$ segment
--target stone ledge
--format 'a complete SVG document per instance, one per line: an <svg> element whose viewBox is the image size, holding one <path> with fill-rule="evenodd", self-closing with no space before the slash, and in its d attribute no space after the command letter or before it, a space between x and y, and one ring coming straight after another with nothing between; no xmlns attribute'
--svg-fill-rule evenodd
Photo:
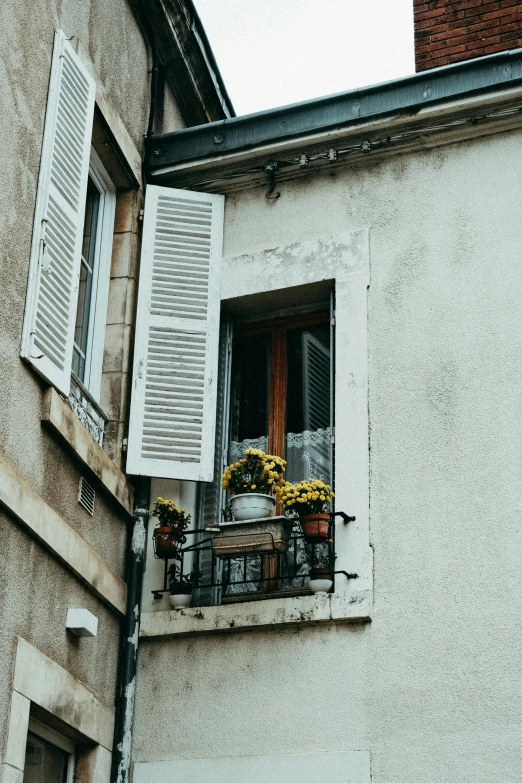
<svg viewBox="0 0 522 783"><path fill-rule="evenodd" d="M371 620L372 591L368 590L357 590L353 589L334 594L322 594L264 600L253 602L142 613L140 632L140 638L160 637L204 633L217 633L262 630L275 627L298 626L310 624L338 622L362 622Z"/></svg>
<svg viewBox="0 0 522 783"><path fill-rule="evenodd" d="M116 466L94 438L83 425L54 388L50 387L45 394L42 424L55 433L71 448L82 463L98 478L102 485L127 513L132 516L133 510L134 491L132 486L125 476Z"/></svg>
<svg viewBox="0 0 522 783"><path fill-rule="evenodd" d="M5 460L0 457L0 506L4 506L11 513L27 528L30 533L99 597L121 614L125 614L126 608L127 588L125 582L117 576L87 542L18 475Z"/></svg>

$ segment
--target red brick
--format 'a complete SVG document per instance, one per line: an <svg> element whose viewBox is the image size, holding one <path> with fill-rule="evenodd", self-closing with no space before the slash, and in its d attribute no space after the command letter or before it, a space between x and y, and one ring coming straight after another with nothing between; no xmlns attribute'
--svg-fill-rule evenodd
<svg viewBox="0 0 522 783"><path fill-rule="evenodd" d="M501 51L505 51L507 50L505 44L505 42L500 42L500 43L485 47L485 54L490 54Z"/></svg>
<svg viewBox="0 0 522 783"><path fill-rule="evenodd" d="M499 8L501 9L497 9L488 13L483 14L483 19L486 20L491 19L498 18L500 19L501 17L506 15L506 12L504 8Z"/></svg>
<svg viewBox="0 0 522 783"><path fill-rule="evenodd" d="M440 8L417 14L416 13L416 18L420 21L422 21L438 17L445 15L445 8Z"/></svg>
<svg viewBox="0 0 522 783"><path fill-rule="evenodd" d="M500 35L500 42L515 42L519 41L522 37L522 33L519 31L515 31L513 32ZM510 48L517 48L519 47L514 47L510 46Z"/></svg>
<svg viewBox="0 0 522 783"><path fill-rule="evenodd" d="M497 25L494 23L482 22L484 23L475 24L468 27L461 27L448 30L431 36L431 41L435 42L441 40L447 40L465 35L473 35L479 33L483 33L491 29L496 29Z"/></svg>
<svg viewBox="0 0 522 783"><path fill-rule="evenodd" d="M501 35L509 33L513 31L516 32L520 30L520 24L517 22L509 24L504 24L497 28L497 30Z"/></svg>
<svg viewBox="0 0 522 783"><path fill-rule="evenodd" d="M461 52L467 51L464 44L460 44L462 45L448 47L441 49L437 51L437 57L447 56Z"/></svg>

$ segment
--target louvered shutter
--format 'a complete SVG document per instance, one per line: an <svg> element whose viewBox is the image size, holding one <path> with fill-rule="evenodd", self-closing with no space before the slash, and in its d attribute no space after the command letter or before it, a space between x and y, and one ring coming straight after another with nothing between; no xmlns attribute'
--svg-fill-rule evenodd
<svg viewBox="0 0 522 783"><path fill-rule="evenodd" d="M212 481L213 473L219 328L220 284L224 197L149 185L147 189L143 229L128 450L127 471L135 474L195 481Z"/></svg>
<svg viewBox="0 0 522 783"><path fill-rule="evenodd" d="M21 356L32 364L43 377L65 394L69 393L78 285L95 95L95 84L62 32L57 31L55 36L34 222L24 323L22 339Z"/></svg>

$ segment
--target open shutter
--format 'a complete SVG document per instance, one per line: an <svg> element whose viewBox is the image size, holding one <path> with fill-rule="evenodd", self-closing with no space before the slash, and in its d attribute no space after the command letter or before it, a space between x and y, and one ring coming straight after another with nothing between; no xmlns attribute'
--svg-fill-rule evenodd
<svg viewBox="0 0 522 783"><path fill-rule="evenodd" d="M95 93L95 82L83 65L61 30L55 36L34 222L24 323L22 339L21 356L32 364L43 377L65 394L69 394L76 307L82 243L84 216Z"/></svg>
<svg viewBox="0 0 522 783"><path fill-rule="evenodd" d="M127 471L134 474L194 481L211 481L213 477L219 331L220 287L224 197L149 185L146 194L137 314L127 467Z"/></svg>

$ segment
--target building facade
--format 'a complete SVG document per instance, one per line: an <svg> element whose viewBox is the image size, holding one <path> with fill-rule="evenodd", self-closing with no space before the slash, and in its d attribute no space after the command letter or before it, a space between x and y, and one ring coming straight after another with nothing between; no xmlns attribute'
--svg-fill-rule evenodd
<svg viewBox="0 0 522 783"><path fill-rule="evenodd" d="M139 262L139 230L144 188L142 162L145 133L177 129L231 115L192 4L126 3L116 3L56 4L41 2L31 5L7 2L2 7L0 124L6 143L0 203L1 265L1 326L0 521L3 539L1 576L0 777L4 782L61 780L109 781L113 752L121 631L127 608L126 559L133 512L134 488L124 472L128 400ZM119 748L119 765L126 753Z"/></svg>
<svg viewBox="0 0 522 783"><path fill-rule="evenodd" d="M501 52L361 90L235 119L202 28L190 3L90 5L84 17L66 7L56 16L43 3L38 24L11 7L2 116L14 171L2 193L3 246L0 518L4 529L0 725L3 783L74 781L260 783L265 781L359 783L520 781L519 567L520 439L516 412L520 395L520 236L517 219L522 186L520 157L522 52ZM282 555L270 533L253 553L227 533L220 473L250 446L285 457L289 480L322 479L334 486L335 502L326 543L305 543L295 527ZM174 558L157 558L152 503L166 497L191 513L191 523ZM171 608L167 567L200 572L189 608ZM329 592L312 594L309 583L321 564L333 583ZM415 7L418 23L430 19L431 7Z"/></svg>

